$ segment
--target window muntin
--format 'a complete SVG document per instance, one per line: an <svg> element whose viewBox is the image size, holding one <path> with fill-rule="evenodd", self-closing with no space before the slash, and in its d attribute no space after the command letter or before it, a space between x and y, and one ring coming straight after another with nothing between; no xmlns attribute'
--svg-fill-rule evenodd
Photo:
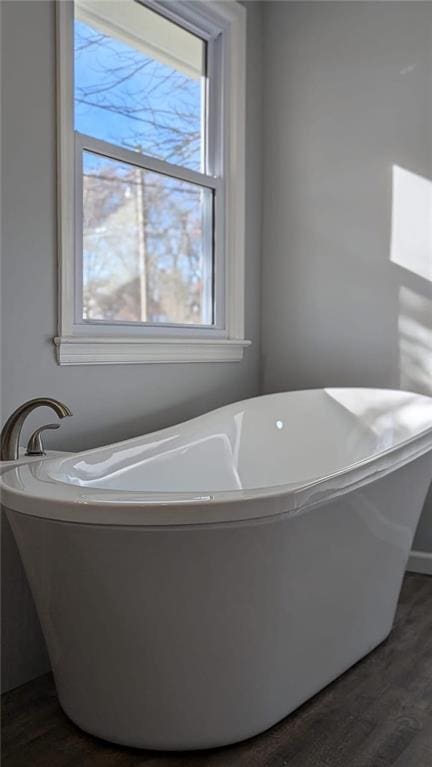
<svg viewBox="0 0 432 767"><path fill-rule="evenodd" d="M221 257L216 259L216 237L217 183L214 175L209 175L207 158L214 157L217 132L208 130L208 80L206 70L207 42L134 0L110 1L79 0L75 5L74 36L74 119L76 139L77 198L76 204L77 270L75 321L79 324L126 324L144 327L223 328L223 295L220 289L224 268Z"/></svg>
<svg viewBox="0 0 432 767"><path fill-rule="evenodd" d="M83 151L83 273L82 296L83 317L86 321L197 325L211 326L213 322L213 288L212 245L205 233L212 231L213 205L213 190L88 152Z"/></svg>

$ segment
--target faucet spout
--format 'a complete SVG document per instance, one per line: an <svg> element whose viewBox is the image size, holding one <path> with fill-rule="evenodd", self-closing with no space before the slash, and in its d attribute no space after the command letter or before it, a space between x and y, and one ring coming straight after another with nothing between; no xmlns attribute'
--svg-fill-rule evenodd
<svg viewBox="0 0 432 767"><path fill-rule="evenodd" d="M25 420L30 413L37 408L42 407L50 407L60 419L69 416L73 416L71 410L64 404L56 399L44 397L29 400L15 410L5 423L0 435L0 460L17 460L19 456L19 446L21 431Z"/></svg>

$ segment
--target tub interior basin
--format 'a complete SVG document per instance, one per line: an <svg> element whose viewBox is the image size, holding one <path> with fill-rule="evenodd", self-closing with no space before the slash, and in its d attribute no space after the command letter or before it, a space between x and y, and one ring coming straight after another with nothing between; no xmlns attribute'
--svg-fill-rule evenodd
<svg viewBox="0 0 432 767"><path fill-rule="evenodd" d="M327 389L267 395L235 403L173 427L150 434L45 463L43 470L51 480L83 487L130 492L209 492L258 489L294 484L303 485L332 475L415 441L418 436L432 431L432 399L408 392L362 389Z"/></svg>

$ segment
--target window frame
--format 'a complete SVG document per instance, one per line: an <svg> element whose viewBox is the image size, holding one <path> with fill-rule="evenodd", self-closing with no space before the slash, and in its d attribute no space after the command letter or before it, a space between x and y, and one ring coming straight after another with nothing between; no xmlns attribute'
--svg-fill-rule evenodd
<svg viewBox="0 0 432 767"><path fill-rule="evenodd" d="M244 337L244 232L245 174L244 142L245 134L245 9L234 0L183 0L180 6L177 0L140 0L144 5L198 35L207 42L207 57L212 59L208 74L216 73L216 81L210 90L213 102L208 104L209 129L218 131L221 139L208 141L217 150L209 163L210 172L202 173L74 132L73 59L74 0L57 1L58 193L59 233L59 333L54 339L59 365L158 362L233 361L242 359L244 347L250 344ZM96 321L77 321L77 277L82 274L82 229L81 212L82 173L81 158L84 149L143 168L211 188L215 192L214 231L215 244L214 263L216 272L215 289L215 325L202 326Z"/></svg>

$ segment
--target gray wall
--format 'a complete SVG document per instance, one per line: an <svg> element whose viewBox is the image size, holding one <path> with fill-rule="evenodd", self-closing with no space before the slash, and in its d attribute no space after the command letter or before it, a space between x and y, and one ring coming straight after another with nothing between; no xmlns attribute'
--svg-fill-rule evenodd
<svg viewBox="0 0 432 767"><path fill-rule="evenodd" d="M432 175L432 4L411 2L302 2L269 2L265 4L264 145L264 227L262 285L263 391L342 385L406 388L432 395L432 248L429 209L425 205ZM432 551L432 495L428 499L414 547ZM408 226L408 241L402 236Z"/></svg>
<svg viewBox="0 0 432 767"><path fill-rule="evenodd" d="M59 432L46 435L51 448L78 450L132 436L188 418L228 402L257 394L259 382L259 280L261 237L261 26L261 4L248 2L247 142L246 259L246 335L254 342L241 363L220 364L59 367L55 361L52 338L56 333L56 184L55 89L55 29L54 6L52 2L13 2L1 2L3 85L2 97L3 143L2 193L3 197L2 273L2 410L3 418L26 399L43 394L63 399L74 411L74 418L63 422ZM3 524L3 687L10 688L44 671L47 666L45 650L13 540L4 519ZM53 416L41 410L28 425L25 436L33 425Z"/></svg>

